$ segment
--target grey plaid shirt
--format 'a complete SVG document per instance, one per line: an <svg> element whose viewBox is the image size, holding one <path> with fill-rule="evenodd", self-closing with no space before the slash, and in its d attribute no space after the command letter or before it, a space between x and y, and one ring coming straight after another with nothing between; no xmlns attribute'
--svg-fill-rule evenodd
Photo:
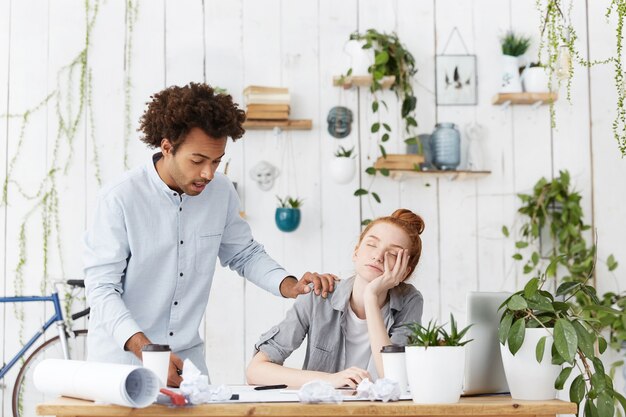
<svg viewBox="0 0 626 417"><path fill-rule="evenodd" d="M255 346L256 351L263 351L271 362L282 365L287 357L302 344L304 338L308 335L308 342L303 369L333 373L344 370L346 361L345 330L350 298L354 282L354 276L339 282L335 290L325 299L310 293L298 296L292 308L288 311L284 320L263 334ZM401 283L400 285L390 290L389 302L383 307L383 316L392 344L406 345L409 329L402 325L412 322L421 322L423 299L421 293L410 284Z"/></svg>

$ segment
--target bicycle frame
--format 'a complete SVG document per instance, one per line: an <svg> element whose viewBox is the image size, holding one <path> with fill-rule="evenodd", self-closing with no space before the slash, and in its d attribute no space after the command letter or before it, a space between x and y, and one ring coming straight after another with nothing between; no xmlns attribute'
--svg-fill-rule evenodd
<svg viewBox="0 0 626 417"><path fill-rule="evenodd" d="M0 297L0 303L44 302L49 301L53 303L54 307L54 315L48 319L41 329L36 332L32 337L10 361L0 369L0 379L2 379L6 374L15 364L28 350L45 332L49 327L56 323L63 353L65 359L69 359L69 352L67 343L66 330L61 306L57 291L48 296L26 296L4 297Z"/></svg>

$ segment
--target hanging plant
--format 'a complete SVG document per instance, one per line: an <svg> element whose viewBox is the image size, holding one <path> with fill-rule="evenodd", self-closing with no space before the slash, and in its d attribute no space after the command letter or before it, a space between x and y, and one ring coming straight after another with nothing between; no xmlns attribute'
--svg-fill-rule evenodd
<svg viewBox="0 0 626 417"><path fill-rule="evenodd" d="M626 14L626 0L612 0L605 14L606 20L614 13L617 19L616 34L616 46L614 55L602 60L586 60L576 48L577 33L571 22L571 10L573 6L573 1L565 11L563 5L563 0L549 0L543 5L541 0L537 0L536 6L541 15L540 28L541 38L539 52L539 61L545 63L549 79L549 91L554 91L559 89L564 80L566 84L566 93L567 99L571 104L571 84L574 73L573 61L584 67L590 67L595 65L613 63L615 75L614 79L617 97L616 108L616 115L612 126L613 134L622 155L626 157L626 109L624 108L626 95L622 59L623 32L624 18ZM556 128L556 118L554 102L550 101L550 107L551 127ZM548 56L542 60L542 55ZM555 79L557 84L553 86Z"/></svg>
<svg viewBox="0 0 626 417"><path fill-rule="evenodd" d="M276 210L275 215L275 221L278 228L284 232L291 232L297 229L300 223L301 218L300 207L302 206L303 200L299 198L294 198L287 196L283 198L276 196L279 202L279 206Z"/></svg>
<svg viewBox="0 0 626 417"><path fill-rule="evenodd" d="M412 78L417 72L414 57L400 41L396 33L387 34L379 32L374 29L369 29L363 34L356 32L350 35L350 39L364 42L363 49L374 49L374 63L367 68L373 79L370 89L373 99L371 105L372 112L379 117L370 127L371 134L375 135L378 147L383 157L387 155L385 144L391 137L392 130L389 124L381 121L380 110L381 105L388 109L387 103L378 97L378 93L383 90L383 78L387 76L395 76L395 82L390 88L396 95L401 104L401 117L404 123L404 130L407 137L404 142L408 144L419 144L418 138L412 131L417 125L415 114L417 99L413 91ZM357 189L353 194L358 197L370 195L377 203L381 202L379 195L371 190L373 179L369 187ZM373 163L364 170L367 174L373 177L379 172L384 176L389 176L389 170L385 168L377 169ZM363 219L363 224L369 223L370 219ZM348 70L347 76L351 75L351 70Z"/></svg>

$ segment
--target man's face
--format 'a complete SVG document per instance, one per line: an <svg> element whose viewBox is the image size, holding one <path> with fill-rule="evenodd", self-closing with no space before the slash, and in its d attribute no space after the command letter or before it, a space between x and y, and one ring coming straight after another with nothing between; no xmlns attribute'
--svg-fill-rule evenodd
<svg viewBox="0 0 626 417"><path fill-rule="evenodd" d="M224 156L227 138L212 138L199 128L192 128L181 145L177 147L176 154L173 154L171 142L167 139L162 139L161 148L163 155L162 164L157 163L157 171L166 184L172 189L191 196L199 195L208 183L212 180L222 158Z"/></svg>

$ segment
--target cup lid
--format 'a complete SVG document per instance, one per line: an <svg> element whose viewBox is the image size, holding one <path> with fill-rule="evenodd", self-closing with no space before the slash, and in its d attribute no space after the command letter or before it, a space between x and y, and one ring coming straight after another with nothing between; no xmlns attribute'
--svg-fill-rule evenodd
<svg viewBox="0 0 626 417"><path fill-rule="evenodd" d="M161 352L170 351L170 346L168 345L154 344L148 344L142 347L142 352Z"/></svg>
<svg viewBox="0 0 626 417"><path fill-rule="evenodd" d="M405 348L404 346L396 345L388 345L382 347L380 352L383 353L392 353L405 352Z"/></svg>

